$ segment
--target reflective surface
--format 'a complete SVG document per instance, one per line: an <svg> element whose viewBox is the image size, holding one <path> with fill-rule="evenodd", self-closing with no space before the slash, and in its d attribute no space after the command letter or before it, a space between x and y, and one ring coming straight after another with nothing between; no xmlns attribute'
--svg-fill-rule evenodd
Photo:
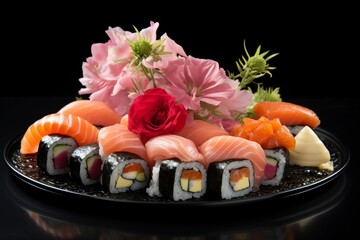
<svg viewBox="0 0 360 240"><path fill-rule="evenodd" d="M355 138L359 128L355 120L355 115L360 103L357 99L314 99L310 100L294 100L294 102L308 106L318 113L322 121L321 126L332 131L350 150L350 162L342 174L328 184L314 190L280 199L262 202L264 204L251 204L224 206L209 209L190 206L171 208L160 206L145 207L141 206L135 209L125 203L103 203L89 199L81 202L75 201L69 197L41 190L27 184L15 177L6 165L3 158L0 162L0 183L1 199L0 210L3 216L0 221L1 230L0 239L7 239L337 239L345 234L358 234L358 230L352 220L358 216L359 174L359 154L357 150L358 142ZM5 145L12 137L24 131L26 127L44 114L56 111L72 98L1 98L1 107L6 110L2 121L1 137L2 151ZM178 216L186 216L184 220Z"/></svg>
<svg viewBox="0 0 360 240"><path fill-rule="evenodd" d="M135 215L129 216L123 210L121 205L111 205L113 209L103 210L104 205L81 204L77 203L73 206L70 200L59 196L59 201L54 203L44 200L51 198L50 193L46 194L29 189L16 179L9 175L6 179L10 199L16 204L23 215L25 220L32 224L35 229L42 231L45 235L62 238L75 239L79 237L97 239L111 239L115 236L120 237L137 239L141 237L147 239L157 239L153 237L171 236L175 238L204 239L208 237L218 237L218 239L236 239L241 236L246 237L241 239L291 239L298 234L302 234L302 230L316 231L321 223L321 219L333 212L335 208L341 205L349 191L349 187L345 176L341 176L336 181L317 193L318 197L313 198L309 195L299 197L305 202L301 203L298 199L291 199L297 206L289 206L289 202L282 200L278 202L271 202L266 206L251 205L216 208L211 208L211 214L214 214L214 219L206 219L206 210L202 208L200 212L195 212L193 208L188 209L193 218L187 219L185 223L176 217L188 208L171 210L174 212L164 214L164 209L157 207L153 209L140 208ZM241 218L236 220L228 218L228 214L233 214L236 212L241 213ZM276 209L270 215L268 208ZM256 208L256 216L252 215ZM141 216L145 212L149 216ZM324 236L328 235L327 231Z"/></svg>
<svg viewBox="0 0 360 240"><path fill-rule="evenodd" d="M38 168L37 164L36 155L24 155L20 154L20 143L23 135L15 137L5 145L4 156L6 162L15 175L26 183L37 187L43 190L65 195L76 198L74 201L83 201L88 198L92 198L101 201L112 201L120 203L144 204L153 205L164 204L176 206L181 205L212 206L220 206L259 202L259 201L285 197L309 191L328 183L336 178L346 167L350 159L348 148L344 146L340 140L324 129L318 128L314 130L330 152L331 160L334 167L334 171L321 170L313 167L302 167L294 165L287 165L283 179L279 186L271 186L261 185L259 191L252 192L242 197L226 200L219 199L205 195L198 199L189 199L185 201L174 201L164 198L148 196L144 189L136 191L129 191L119 194L110 194L107 190L106 192L100 184L85 186L75 180L68 175L61 175L53 176L46 174Z"/></svg>

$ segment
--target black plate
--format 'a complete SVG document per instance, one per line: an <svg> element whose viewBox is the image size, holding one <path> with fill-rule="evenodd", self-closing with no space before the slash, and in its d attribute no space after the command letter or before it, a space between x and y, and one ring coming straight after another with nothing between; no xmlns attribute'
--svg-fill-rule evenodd
<svg viewBox="0 0 360 240"><path fill-rule="evenodd" d="M328 183L334 179L344 170L350 159L350 155L349 151L336 136L321 128L316 128L315 132L324 143L329 150L331 155L331 160L334 164L334 171L320 170L314 167L303 167L287 165L282 182L279 186L265 186L261 185L258 192L251 193L243 197L227 200L215 199L209 196L205 196L200 199L194 199L183 201L174 201L167 199L155 197L149 197L144 190L135 192L129 192L117 194L110 194L104 190L100 184L92 186L83 186L75 181L69 176L50 176L42 172L36 165L36 157L27 156L25 157L20 154L20 143L22 136L15 137L5 146L4 157L7 164L15 175L26 183L42 190L49 191L53 193L103 201L136 204L159 205L183 205L206 206L220 206L238 204L251 203L262 200L291 196L309 191L315 189Z"/></svg>

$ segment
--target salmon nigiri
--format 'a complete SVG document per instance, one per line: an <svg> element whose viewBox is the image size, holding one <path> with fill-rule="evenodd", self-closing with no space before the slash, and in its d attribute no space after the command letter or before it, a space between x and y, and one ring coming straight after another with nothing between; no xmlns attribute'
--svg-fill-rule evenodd
<svg viewBox="0 0 360 240"><path fill-rule="evenodd" d="M191 140L195 143L196 146L199 146L208 139L215 136L224 135L229 135L229 133L223 129L218 125L207 122L203 120L197 120L199 119L195 120L190 124L185 126L183 129L176 133L178 135L182 136Z"/></svg>
<svg viewBox="0 0 360 240"><path fill-rule="evenodd" d="M199 148L199 151L204 157L207 168L211 162L217 162L234 159L248 159L252 162L254 169L254 187L257 188L259 187L264 177L264 172L266 164L266 156L264 151L262 147L258 143L240 137L232 136L216 136L204 142Z"/></svg>
<svg viewBox="0 0 360 240"><path fill-rule="evenodd" d="M152 173L152 177L149 186L146 190L149 196L159 196L168 197L176 201L180 200L184 200L192 198L199 198L205 194L207 186L206 187L207 173L204 164L204 158L199 152L197 147L192 140L173 134L167 134L165 135L160 135L152 138L145 143L145 146L149 161L153 164Z"/></svg>
<svg viewBox="0 0 360 240"><path fill-rule="evenodd" d="M69 103L60 109L57 113L62 113L71 114L82 117L94 125L99 126L107 126L112 125L116 123L120 123L122 116L115 112L110 106L105 103L100 101L88 100L76 100Z"/></svg>
<svg viewBox="0 0 360 240"><path fill-rule="evenodd" d="M191 140L178 135L172 134L168 134L166 135L162 135L151 138L148 142L145 143L147 154L149 160L154 162L158 160L163 160L176 158L182 161L188 162L195 161L204 162L204 158L199 152L197 146Z"/></svg>
<svg viewBox="0 0 360 240"><path fill-rule="evenodd" d="M295 147L295 138L290 131L286 126L281 124L279 118L275 118L271 120L267 119L267 118L263 116L258 119L244 118L243 123L239 123L234 125L231 131L231 135L241 137L259 143L263 148L268 149L273 149L279 147L284 147L292 151Z"/></svg>
<svg viewBox="0 0 360 240"><path fill-rule="evenodd" d="M25 154L32 154L37 153L40 142L43 137L50 134L60 134L68 136L73 137L80 146L97 142L98 132L98 128L86 120L78 116L70 114L53 113L45 116L38 120L28 127L21 141L20 153Z"/></svg>
<svg viewBox="0 0 360 240"><path fill-rule="evenodd" d="M282 124L291 126L292 125L306 125L312 128L314 128L320 125L320 120L316 113L312 110L303 106L288 102L280 102L262 101L264 102L259 102L255 105L253 110L256 118L263 116L269 119L279 118Z"/></svg>
<svg viewBox="0 0 360 240"><path fill-rule="evenodd" d="M100 156L104 161L111 153L118 152L127 152L135 154L145 160L147 159L145 147L141 141L138 135L128 130L128 127L122 124L118 123L113 125L101 128L99 131L98 139Z"/></svg>

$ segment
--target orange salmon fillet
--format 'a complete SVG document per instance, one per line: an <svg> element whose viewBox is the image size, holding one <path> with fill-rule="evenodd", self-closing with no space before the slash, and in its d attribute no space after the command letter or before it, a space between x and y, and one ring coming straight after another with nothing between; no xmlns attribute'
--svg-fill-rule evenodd
<svg viewBox="0 0 360 240"><path fill-rule="evenodd" d="M262 147L258 143L242 138L234 136L215 136L202 144L199 148L199 152L204 156L205 161L205 165L208 169L209 164L213 162L218 162L233 159L247 159L251 161L253 165L254 169L254 184L255 190L259 187L264 177L264 173L266 162L266 156L264 151Z"/></svg>
<svg viewBox="0 0 360 240"><path fill-rule="evenodd" d="M116 123L120 123L122 116L115 112L110 106L105 103L100 101L86 100L76 100L69 103L60 109L57 113L71 114L82 117L91 123L96 126L107 126L112 125Z"/></svg>
<svg viewBox="0 0 360 240"><path fill-rule="evenodd" d="M189 126L185 126L183 129L176 133L176 134L189 139L193 141L197 147L198 146L199 146L204 142L212 137L217 136L224 135L228 135L230 134L219 126L215 124L210 123L203 120L194 120Z"/></svg>
<svg viewBox="0 0 360 240"><path fill-rule="evenodd" d="M120 123L126 126L128 126L128 114L126 114L121 118Z"/></svg>
<svg viewBox="0 0 360 240"><path fill-rule="evenodd" d="M138 155L141 159L147 160L147 157L145 147L141 141L138 135L128 130L128 127L122 124L118 123L113 125L101 128L98 135L99 152L102 160L105 160L107 156L112 153L119 152L127 152L132 153Z"/></svg>
<svg viewBox="0 0 360 240"><path fill-rule="evenodd" d="M196 161L204 163L204 158L199 152L197 146L191 140L178 135L172 134L168 134L166 135L162 135L151 138L145 145L149 161L153 162L153 166L157 160L165 160L175 158L185 162Z"/></svg>
<svg viewBox="0 0 360 240"><path fill-rule="evenodd" d="M97 142L98 132L98 128L86 120L78 116L70 114L53 113L45 116L35 122L29 126L24 135L21 141L20 152L23 154L32 154L37 153L41 138L47 135L52 134L60 134L68 136L73 137L80 146Z"/></svg>
<svg viewBox="0 0 360 240"><path fill-rule="evenodd" d="M314 128L320 125L320 120L316 113L312 110L303 106L288 102L278 102L262 101L264 102L259 102L255 105L253 110L256 118L263 116L269 119L279 118L281 123L284 125L306 125L312 128Z"/></svg>

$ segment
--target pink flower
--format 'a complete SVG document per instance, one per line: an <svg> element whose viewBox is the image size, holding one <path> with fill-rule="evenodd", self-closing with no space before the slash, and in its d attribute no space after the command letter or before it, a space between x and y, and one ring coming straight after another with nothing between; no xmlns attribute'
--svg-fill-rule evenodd
<svg viewBox="0 0 360 240"><path fill-rule="evenodd" d="M217 61L196 58L189 56L186 58L178 58L172 62L165 69L160 69L164 74L166 80L170 83L166 87L167 92L173 96L188 109L197 111L201 109L201 102L215 106L219 106L222 100L230 98L234 95L236 90L231 83L232 80L228 79L223 69L219 67Z"/></svg>
<svg viewBox="0 0 360 240"><path fill-rule="evenodd" d="M127 92L123 91L118 91L117 93L113 93L114 87L123 68L126 64L119 64L112 61L108 61L108 53L109 47L113 46L111 41L107 42L109 43L101 44L102 43L92 45L92 57L89 57L86 62L83 63L83 77L79 80L85 88L79 89L79 94L90 94L90 100L102 101L108 104L114 108L119 114L123 114L128 110L121 107L125 104L129 104L127 98ZM119 102L123 102L123 105L119 106Z"/></svg>
<svg viewBox="0 0 360 240"><path fill-rule="evenodd" d="M142 93L150 87L149 82L149 77L158 74L154 69L155 62L159 66L167 65L168 61L176 58L178 54L186 55L181 46L177 44L166 35L162 35L161 40L156 40L156 32L159 26L159 23L150 22L150 27L144 29L139 32L128 32L118 27L114 28L109 28L106 32L110 40L106 43L97 43L92 45L92 56L87 59L83 64L83 77L79 79L84 88L79 89L79 94L90 94L90 99L106 102L113 107L115 111L122 115L126 114L131 103L135 96ZM144 71L139 74L139 69ZM140 63L144 68L139 67Z"/></svg>
<svg viewBox="0 0 360 240"><path fill-rule="evenodd" d="M152 88L153 86L149 79L144 76L139 72L132 72L132 71L125 68L123 72L120 75L117 82L116 83L113 90L114 94L116 94L122 91L124 91L128 92L128 96L131 102L135 99L134 98L140 94L142 94L148 89Z"/></svg>
<svg viewBox="0 0 360 240"><path fill-rule="evenodd" d="M161 56L161 60L157 61L156 61L151 57L148 58L142 61L143 65L149 68L152 68L159 69L167 67L169 63L177 59L179 57L177 56L182 56L186 57L187 55L182 47L179 45L173 40L172 40L166 33L162 35L160 40L163 41L164 45L164 53L166 53Z"/></svg>
<svg viewBox="0 0 360 240"><path fill-rule="evenodd" d="M160 69L165 76L157 78L157 85L165 89L171 95L175 97L177 101L183 103L186 109L192 111L193 118L204 119L217 124L227 130L231 129L232 125L236 123L236 119L239 114L245 114L247 111L246 107L252 102L252 94L246 90L239 90L239 82L228 78L223 70L216 61L196 58L189 56L185 58L179 57L172 61L165 67Z"/></svg>

